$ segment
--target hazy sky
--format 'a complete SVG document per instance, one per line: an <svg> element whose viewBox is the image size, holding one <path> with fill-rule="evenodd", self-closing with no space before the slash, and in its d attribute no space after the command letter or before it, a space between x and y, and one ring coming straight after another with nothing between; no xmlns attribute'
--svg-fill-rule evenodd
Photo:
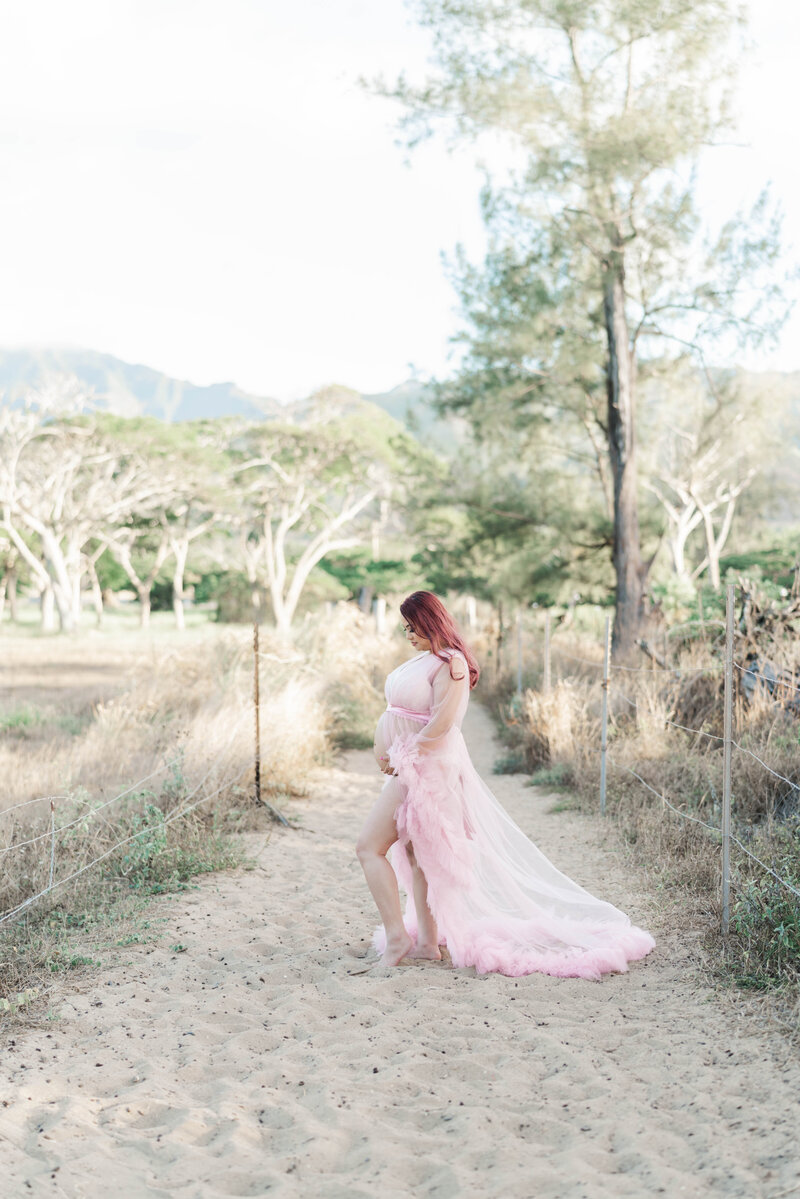
<svg viewBox="0 0 800 1199"><path fill-rule="evenodd" d="M386 390L409 376L412 365L424 373L448 370L448 338L457 326L454 295L444 275L440 255L462 240L476 257L484 244L476 200L479 178L467 151L451 157L437 141L407 156L394 142L394 107L358 88L357 76L423 70L429 37L415 26L400 0L0 0L0 239L0 346L59 343L102 350L201 384L231 379L253 392L290 399L331 381L368 391ZM752 0L751 33L758 45L746 63L740 98L744 149L710 151L701 175L701 194L709 222L719 221L771 180L786 211L785 241L800 248L800 168L796 151L800 7L785 0ZM750 364L800 369L800 315L795 315L776 350Z"/></svg>

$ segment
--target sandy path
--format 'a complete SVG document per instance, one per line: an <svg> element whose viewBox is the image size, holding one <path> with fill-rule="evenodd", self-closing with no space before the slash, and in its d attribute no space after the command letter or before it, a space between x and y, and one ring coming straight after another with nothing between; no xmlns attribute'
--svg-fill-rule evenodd
<svg viewBox="0 0 800 1199"><path fill-rule="evenodd" d="M677 939L613 849L601 848L598 822L568 812L550 813L552 800L511 775L492 780L501 802L567 873L652 927L659 947L629 973L594 983L537 976L515 980L432 964L353 976L375 920L352 848L361 818L380 784L369 755L357 753L320 777L316 796L295 806L307 829L253 840L258 869L204 879L199 890L161 902L153 911L168 918L159 947L140 950L61 1004L61 1019L48 1031L20 1034L3 1055L0 1160L3 1194L87 1197L278 1195L321 1196L501 1196L505 1199L563 1199L717 1195L772 1199L800 1192L796 1137L800 1067L783 1044L749 1028L697 980L691 945ZM475 708L465 730L479 769L488 776L494 751L488 717Z"/></svg>

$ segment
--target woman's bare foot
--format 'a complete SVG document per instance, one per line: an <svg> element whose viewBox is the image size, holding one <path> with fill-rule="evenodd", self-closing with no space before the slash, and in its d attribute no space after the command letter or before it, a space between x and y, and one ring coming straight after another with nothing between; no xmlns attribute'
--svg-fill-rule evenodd
<svg viewBox="0 0 800 1199"><path fill-rule="evenodd" d="M406 933L395 939L387 940L386 947L380 959L380 965L387 966L397 966L413 947L413 942L409 935Z"/></svg>
<svg viewBox="0 0 800 1199"><path fill-rule="evenodd" d="M414 958L429 960L441 960L442 956L439 946L434 943L424 943L418 942L412 954L408 955Z"/></svg>

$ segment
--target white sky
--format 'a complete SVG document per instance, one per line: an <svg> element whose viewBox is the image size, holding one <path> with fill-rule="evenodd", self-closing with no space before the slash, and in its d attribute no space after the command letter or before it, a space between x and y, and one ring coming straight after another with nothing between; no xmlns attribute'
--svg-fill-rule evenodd
<svg viewBox="0 0 800 1199"><path fill-rule="evenodd" d="M457 325L455 296L444 276L440 255L462 240L476 258L484 244L476 199L480 180L468 152L450 155L435 141L407 156L395 143L393 106L360 90L357 76L423 70L429 35L415 27L400 0L0 0L0 345L59 344L95 348L202 384L232 379L247 390L288 400L327 382L341 382L367 392L387 389L409 377L412 364L423 373L448 371L448 338ZM800 165L796 151L800 7L785 0L752 0L752 34L758 46L747 62L740 97L744 149L711 151L701 176L701 196L710 223L721 219L770 180L786 211L785 242L800 247ZM786 327L780 346L749 365L800 369L800 313Z"/></svg>

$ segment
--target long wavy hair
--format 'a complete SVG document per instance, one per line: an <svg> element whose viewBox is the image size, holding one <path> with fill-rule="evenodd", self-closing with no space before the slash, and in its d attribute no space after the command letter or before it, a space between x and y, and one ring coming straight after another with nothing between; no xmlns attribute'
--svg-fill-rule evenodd
<svg viewBox="0 0 800 1199"><path fill-rule="evenodd" d="M453 678L451 658L445 655L443 651L447 649L456 650L462 654L467 664L470 678L470 689L475 688L481 672L473 654L461 635L452 617L442 602L434 593L427 591L416 591L409 596L400 604L400 611L403 617L415 631L430 641L432 653L444 661L450 661L450 673Z"/></svg>

